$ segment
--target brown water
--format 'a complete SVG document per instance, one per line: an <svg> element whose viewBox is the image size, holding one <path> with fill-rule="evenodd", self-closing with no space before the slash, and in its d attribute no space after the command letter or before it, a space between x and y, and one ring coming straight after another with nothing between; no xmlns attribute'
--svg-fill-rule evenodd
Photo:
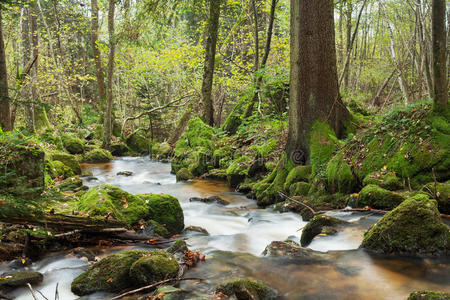
<svg viewBox="0 0 450 300"><path fill-rule="evenodd" d="M176 183L174 176L170 174L170 165L151 161L145 158L122 158L108 164L84 165L83 168L92 171L97 180L85 182L90 187L103 183L116 185L132 193L167 193L175 196L180 200L185 216L185 226L194 225L203 227L211 234L207 236L194 233L186 235L190 249L198 249L207 255L207 261L188 271L186 276L205 278L203 283L185 281L181 283L181 288L194 292L188 299L196 299L203 297L211 298L214 287L218 284L239 277L261 280L278 289L286 299L406 299L409 293L418 289L429 289L450 292L450 259L442 260L431 260L396 258L388 258L370 255L362 250L357 250L365 230L380 218L372 215L362 218L362 214L341 213L334 216L351 221L355 225L346 228L335 236L318 237L311 243L310 248L324 253L328 263L316 264L305 264L295 259L262 257L261 253L271 241L291 239L298 242L301 232L297 230L306 225L298 215L290 213L281 214L268 209L258 209L253 201L229 189L224 182L200 180L184 183ZM70 291L70 282L88 266L87 262L62 254L50 256L34 264L32 268L44 274L44 282L36 288L46 295L53 295L57 281L61 299L78 299ZM227 206L194 202L189 202L189 197L203 197L217 195L232 202ZM18 299L32 299L27 289L18 289L13 295ZM135 173L131 177L115 176L118 171L131 171ZM84 299L108 299L108 294L96 294ZM114 251L132 248L122 248L106 249L98 256L102 257ZM0 266L0 272L6 266Z"/></svg>

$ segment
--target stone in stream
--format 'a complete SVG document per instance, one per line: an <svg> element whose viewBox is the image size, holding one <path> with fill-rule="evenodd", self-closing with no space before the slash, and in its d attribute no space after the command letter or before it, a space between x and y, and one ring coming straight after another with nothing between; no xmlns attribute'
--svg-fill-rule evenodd
<svg viewBox="0 0 450 300"><path fill-rule="evenodd" d="M215 292L217 296L224 295L228 297L235 297L240 300L270 300L281 299L278 291L264 283L260 281L243 279L238 279L231 282L226 283L217 287Z"/></svg>
<svg viewBox="0 0 450 300"><path fill-rule="evenodd" d="M450 295L449 293L430 291L426 290L422 290L420 291L416 291L410 294L407 300L450 300Z"/></svg>
<svg viewBox="0 0 450 300"><path fill-rule="evenodd" d="M293 241L288 240L286 241L274 241L266 247L262 254L263 256L274 257L289 257L295 259L297 263L304 264L321 264L325 262L324 256L322 253L306 248L299 247L301 246Z"/></svg>
<svg viewBox="0 0 450 300"><path fill-rule="evenodd" d="M181 239L177 239L174 243L174 244L170 246L167 250L167 252L168 252L175 255L176 254L180 254L184 255L185 252L189 250L185 241L186 240Z"/></svg>
<svg viewBox="0 0 450 300"><path fill-rule="evenodd" d="M129 171L121 171L119 172L115 175L120 176L124 176L128 177L133 175L133 172Z"/></svg>
<svg viewBox="0 0 450 300"><path fill-rule="evenodd" d="M192 197L188 200L191 202L196 202L211 203L215 202L222 205L226 205L230 204L230 202L218 196L211 196L206 198L194 197Z"/></svg>
<svg viewBox="0 0 450 300"><path fill-rule="evenodd" d="M208 235L209 235L209 232L205 229L201 227L197 226L190 226L186 227L183 231L183 233L190 232L197 232L201 234Z"/></svg>
<svg viewBox="0 0 450 300"><path fill-rule="evenodd" d="M387 254L421 256L445 256L450 254L450 230L448 226L443 223L438 210L436 201L429 199L425 194L419 194L406 200L393 210L384 216L364 234L364 239L360 247L370 250Z"/></svg>
<svg viewBox="0 0 450 300"><path fill-rule="evenodd" d="M96 261L96 257L94 253L89 249L81 247L77 247L71 251L71 254L78 258L86 258L88 261L92 262Z"/></svg>
<svg viewBox="0 0 450 300"><path fill-rule="evenodd" d="M0 290L8 290L29 284L37 284L43 282L43 275L38 272L18 272L14 273L5 273L0 275Z"/></svg>
<svg viewBox="0 0 450 300"><path fill-rule="evenodd" d="M132 264L129 272L130 276L138 286L143 286L152 284L166 279L173 278L177 277L179 271L179 267L178 262L174 255L168 252L161 250L157 250L155 251L149 252Z"/></svg>
<svg viewBox="0 0 450 300"><path fill-rule="evenodd" d="M332 234L337 232L336 227L344 224L348 224L348 222L332 217L325 215L317 215L312 218L307 225L303 228L301 237L300 241L302 246L304 247L310 244L314 237L322 233L327 234Z"/></svg>
<svg viewBox="0 0 450 300"><path fill-rule="evenodd" d="M181 168L176 174L176 180L177 182L182 181L188 181L188 180L193 178L193 176L189 171L187 168Z"/></svg>
<svg viewBox="0 0 450 300"><path fill-rule="evenodd" d="M154 295L155 299L166 300L176 300L189 299L185 297L186 291L183 290L172 286L164 285L166 286L161 286L155 291L153 295Z"/></svg>

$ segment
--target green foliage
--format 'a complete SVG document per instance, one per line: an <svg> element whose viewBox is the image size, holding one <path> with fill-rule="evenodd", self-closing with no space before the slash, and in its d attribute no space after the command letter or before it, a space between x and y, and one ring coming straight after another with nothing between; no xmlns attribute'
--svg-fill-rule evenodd
<svg viewBox="0 0 450 300"><path fill-rule="evenodd" d="M337 147L337 139L334 132L328 124L317 119L313 124L311 128L310 137L310 162L313 176L322 171L328 162L331 158Z"/></svg>
<svg viewBox="0 0 450 300"><path fill-rule="evenodd" d="M371 184L364 187L360 192L358 198L358 206L363 207L367 206L380 209L392 209L396 207L406 199L400 194L382 188L376 185Z"/></svg>
<svg viewBox="0 0 450 300"><path fill-rule="evenodd" d="M134 281L136 285L140 286L144 286L152 284L170 278L174 278L178 275L179 267L178 263L176 259L172 254L162 250L156 250L151 252L150 252L139 259L132 264L130 270L130 276Z"/></svg>

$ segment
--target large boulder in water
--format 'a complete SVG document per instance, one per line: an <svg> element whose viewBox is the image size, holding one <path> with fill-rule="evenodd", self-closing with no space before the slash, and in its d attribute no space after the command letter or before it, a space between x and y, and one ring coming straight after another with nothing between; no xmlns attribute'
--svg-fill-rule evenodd
<svg viewBox="0 0 450 300"><path fill-rule="evenodd" d="M363 242L361 247L383 253L392 254L426 256L444 256L450 253L450 228L442 222L437 206L437 201L429 199L426 195L419 194L404 201L396 208L381 219L365 233Z"/></svg>
<svg viewBox="0 0 450 300"><path fill-rule="evenodd" d="M278 291L262 282L253 280L241 279L237 279L237 280L224 284L216 288L216 294L221 294L225 295L229 297L234 297L240 300L274 300L280 298Z"/></svg>
<svg viewBox="0 0 450 300"><path fill-rule="evenodd" d="M130 276L130 269L133 264L141 258L149 253L145 251L135 250L129 250L107 256L98 262L91 266L84 272L72 281L71 289L74 294L81 296L101 291L108 292L117 292L126 288L136 286L135 281Z"/></svg>
<svg viewBox="0 0 450 300"><path fill-rule="evenodd" d="M312 218L307 225L303 228L301 237L300 241L302 246L304 247L310 244L314 237L322 233L324 229L328 229L332 228L333 229L337 226L348 222L329 216L325 215L317 215Z"/></svg>
<svg viewBox="0 0 450 300"><path fill-rule="evenodd" d="M83 161L89 163L103 163L110 162L113 158L112 154L107 150L98 148L95 148L88 152L83 156Z"/></svg>
<svg viewBox="0 0 450 300"><path fill-rule="evenodd" d="M179 266L177 260L174 255L168 252L161 250L157 250L148 253L133 263L130 269L130 276L138 286L149 285L166 279L178 277Z"/></svg>
<svg viewBox="0 0 450 300"><path fill-rule="evenodd" d="M68 133L64 133L61 138L64 148L71 154L80 154L84 152L84 144L81 139L77 138L74 134Z"/></svg>

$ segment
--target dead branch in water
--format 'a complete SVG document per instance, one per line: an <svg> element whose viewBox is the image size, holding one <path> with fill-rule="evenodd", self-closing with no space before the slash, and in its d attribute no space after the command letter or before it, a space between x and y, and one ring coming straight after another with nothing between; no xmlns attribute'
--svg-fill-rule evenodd
<svg viewBox="0 0 450 300"><path fill-rule="evenodd" d="M281 192L278 192L280 196L281 196L287 199L303 206L310 210L314 216L315 215L318 214L313 208L301 202L290 197L286 195Z"/></svg>

